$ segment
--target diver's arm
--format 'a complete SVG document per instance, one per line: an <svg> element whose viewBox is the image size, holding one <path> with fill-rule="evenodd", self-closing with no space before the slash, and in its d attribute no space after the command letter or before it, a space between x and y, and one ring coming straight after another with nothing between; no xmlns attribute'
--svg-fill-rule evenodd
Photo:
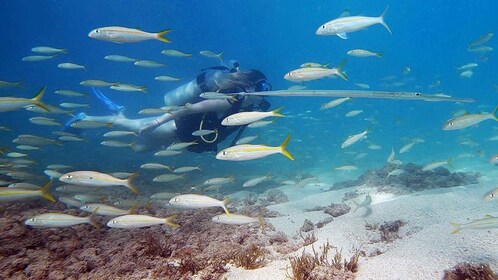
<svg viewBox="0 0 498 280"><path fill-rule="evenodd" d="M167 113L143 125L140 129L139 134L145 134L151 132L159 126L165 123L174 119L189 115L201 113L214 112L220 112L225 111L230 109L232 105L226 100L207 100L186 106L182 109L175 111L171 113Z"/></svg>

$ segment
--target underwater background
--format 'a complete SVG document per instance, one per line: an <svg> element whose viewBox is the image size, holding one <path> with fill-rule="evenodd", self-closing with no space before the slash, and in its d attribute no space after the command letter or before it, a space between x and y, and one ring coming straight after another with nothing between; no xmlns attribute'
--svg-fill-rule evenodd
<svg viewBox="0 0 498 280"><path fill-rule="evenodd" d="M449 2L440 0L427 2L415 1L285 1L281 0L221 1L116 1L38 1L18 0L1 3L0 15L4 24L2 30L0 80L22 82L22 88L0 88L0 96L32 97L41 87L48 87L43 102L54 106L62 102L86 103L91 107L80 110L91 115L105 115L109 113L90 93L90 89L79 84L82 80L95 79L147 86L147 93L121 92L101 87L103 93L118 104L125 106L127 118L141 118L139 110L163 106L165 93L195 78L203 68L220 65L219 60L199 55L200 50L222 53L223 64L233 59L239 61L242 69L257 69L263 72L274 90L283 90L295 85L304 86L308 89L360 89L355 83L369 84L371 90L412 91L477 99L475 103L409 101L404 100L354 99L334 108L320 111L320 106L333 99L318 97L268 97L272 110L283 106L282 112L286 117L277 119L269 126L245 131L245 135L259 135L257 142L273 146L280 145L287 135L293 134L288 149L296 161L277 155L246 162L217 161L212 153L187 153L171 158L158 158L153 156L154 151L139 154L128 148L115 148L99 145L107 128L84 130L81 135L86 141L46 146L39 150L28 152L29 158L38 162L28 171L40 176L33 181L40 184L48 181L43 173L47 165L57 163L70 165L76 170L93 170L106 173L139 171L141 164L153 161L175 166L199 166L203 172L186 175L187 180L172 185L151 182L156 173L140 172L136 187L144 194L173 190L180 192L188 191L208 178L235 176L237 184L221 189L220 198L243 189L240 185L249 178L270 174L279 180L292 179L301 174L319 176L324 174L334 182L358 178L363 172L384 167L392 147L397 152L399 148L417 138L425 140L409 152L395 157L406 163L424 164L451 159L454 169L487 172L497 168L488 162L489 157L498 152L496 141L488 140L498 134L497 124L493 119L463 130L443 131L442 125L458 111L477 113L493 111L497 104L498 62L494 50L483 54L468 51L468 44L490 31L496 34L498 1ZM387 6L386 22L392 30L392 36L382 25L373 25L364 30L350 33L347 41L335 36L316 36L318 26L337 17L347 9L351 15L379 16ZM31 134L55 139L52 127L31 124L28 119L39 114L22 110L0 113L0 124L11 131L1 131L0 146L14 151L16 144L10 142L20 134ZM166 37L171 40L170 44L153 40L136 43L116 44L89 38L88 33L95 28L114 25L140 29L151 32L173 29ZM328 78L300 83L293 83L283 78L286 73L309 61L336 66L347 59L343 69L349 77L349 81ZM46 61L36 62L21 62L22 57L35 54L29 50L36 46L50 46L67 49L67 53ZM165 63L165 67L147 68L105 60L103 56L117 54ZM374 57L361 58L348 56L346 51L361 48L383 53L382 58ZM368 130L368 138L344 149L340 147L347 137ZM57 89L68 89L89 93L88 97L69 97L53 94ZM457 68L472 61L478 64L470 78L462 77ZM191 58L168 57L160 53L165 49L174 49L193 54ZM58 69L57 63L74 62L85 66L86 71ZM153 79L161 74L179 77L180 81L162 82ZM69 119L68 115L50 115L62 124ZM354 166L358 169L348 172L333 169L342 166ZM303 190L295 192L294 197L305 196L316 191ZM362 114L349 118L344 115L353 110L362 110ZM486 45L497 48L496 38L492 38ZM228 146L233 136L220 145L220 149ZM369 149L373 145L379 145L380 149Z"/></svg>

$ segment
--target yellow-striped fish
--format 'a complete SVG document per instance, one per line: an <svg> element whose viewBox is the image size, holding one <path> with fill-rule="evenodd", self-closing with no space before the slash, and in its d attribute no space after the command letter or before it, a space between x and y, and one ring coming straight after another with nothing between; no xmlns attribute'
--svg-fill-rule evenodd
<svg viewBox="0 0 498 280"><path fill-rule="evenodd" d="M45 93L46 87L44 87L32 98L5 97L0 97L0 112L4 112L16 110L25 107L25 106L34 104L48 111L50 111L48 107L41 100L41 99Z"/></svg>
<svg viewBox="0 0 498 280"><path fill-rule="evenodd" d="M275 147L263 145L258 145L246 144L233 146L225 149L219 152L215 157L220 160L235 161L243 161L255 159L278 153L282 154L291 160L294 160L293 156L285 149L292 135L289 135L280 146Z"/></svg>
<svg viewBox="0 0 498 280"><path fill-rule="evenodd" d="M88 35L91 38L99 40L108 41L116 43L123 43L140 42L146 40L158 40L163 42L170 43L170 41L164 36L172 30L168 29L155 33L145 32L138 29L116 26L110 26L108 27L103 27L92 30Z"/></svg>
<svg viewBox="0 0 498 280"><path fill-rule="evenodd" d="M56 202L55 198L49 193L49 189L52 182L50 181L45 184L38 190L27 189L19 188L14 188L4 187L0 188L0 202L5 201L14 201L32 198L40 196L52 202Z"/></svg>

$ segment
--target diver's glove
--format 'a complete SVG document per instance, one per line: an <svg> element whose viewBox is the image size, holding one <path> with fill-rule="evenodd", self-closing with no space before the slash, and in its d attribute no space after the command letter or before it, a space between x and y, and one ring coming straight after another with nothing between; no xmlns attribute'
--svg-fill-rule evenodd
<svg viewBox="0 0 498 280"><path fill-rule="evenodd" d="M152 121L147 123L142 126L139 130L139 135L144 135L150 133L156 129L156 128L160 126L160 125L159 121L155 120Z"/></svg>

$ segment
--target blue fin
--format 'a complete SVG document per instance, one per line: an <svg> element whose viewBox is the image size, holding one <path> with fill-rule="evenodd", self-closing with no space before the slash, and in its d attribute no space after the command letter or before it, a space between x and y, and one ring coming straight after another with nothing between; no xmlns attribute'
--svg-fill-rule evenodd
<svg viewBox="0 0 498 280"><path fill-rule="evenodd" d="M69 133L79 134L80 130L81 129L78 129L71 127L71 124L82 120L86 118L87 115L85 113L81 112L74 116L64 124L64 127L60 130L62 131L71 132Z"/></svg>
<svg viewBox="0 0 498 280"><path fill-rule="evenodd" d="M342 39L348 39L348 37L346 33L337 33L336 35Z"/></svg>
<svg viewBox="0 0 498 280"><path fill-rule="evenodd" d="M111 100L107 97L101 92L97 89L92 87L93 92L96 97L112 112L114 113L118 113L124 110L124 106L118 105Z"/></svg>

